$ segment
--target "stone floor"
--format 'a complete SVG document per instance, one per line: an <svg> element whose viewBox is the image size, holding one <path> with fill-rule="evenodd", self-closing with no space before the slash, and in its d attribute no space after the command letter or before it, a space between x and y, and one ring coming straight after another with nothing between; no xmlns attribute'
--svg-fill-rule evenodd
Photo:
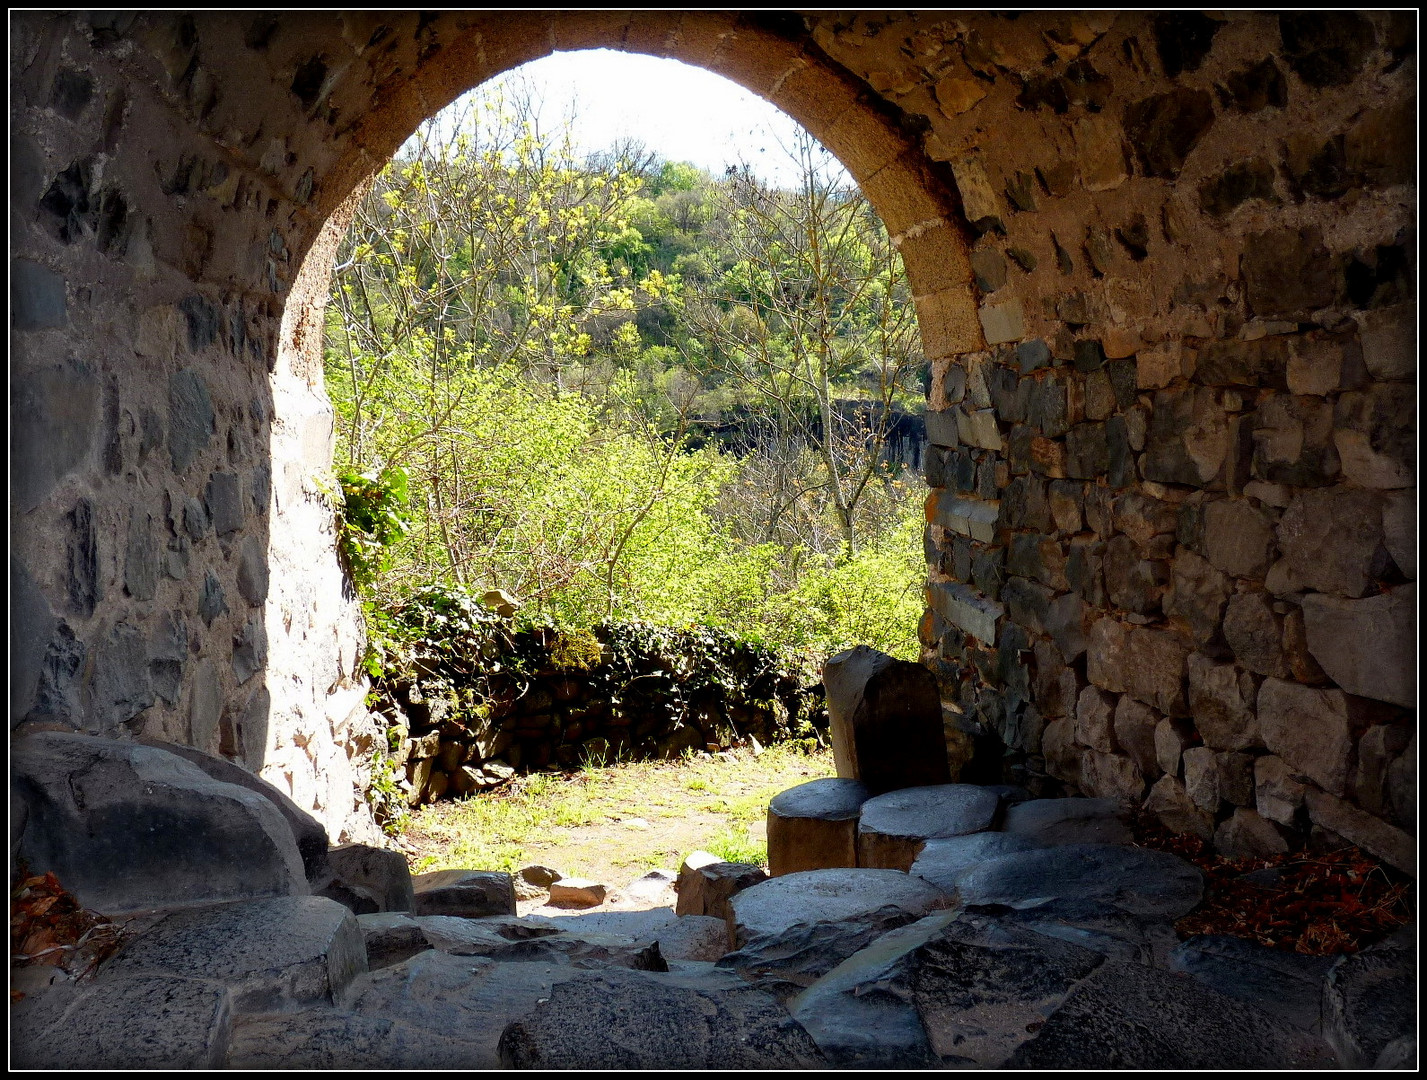
<svg viewBox="0 0 1427 1080"><path fill-rule="evenodd" d="M1171 922L1198 904L1204 885L1198 869L1172 856L1131 846L1111 806L1091 800L1019 803L997 788L994 829L983 799L963 792L917 819L935 822L935 835L917 841L910 869L835 867L784 874L734 893L717 916L676 916L657 882L646 896L585 913L521 904L522 913L473 917L387 912L359 915L327 897L293 896L149 913L131 922L132 939L88 981L45 984L44 969L18 969L24 997L12 1005L12 1064L40 1068L881 1068L1232 1068L1415 1067L1415 935L1410 928L1355 956L1302 957L1222 936L1177 940ZM914 836L920 796L898 801L898 815L877 818L880 835ZM977 831L954 835L957 814Z"/></svg>

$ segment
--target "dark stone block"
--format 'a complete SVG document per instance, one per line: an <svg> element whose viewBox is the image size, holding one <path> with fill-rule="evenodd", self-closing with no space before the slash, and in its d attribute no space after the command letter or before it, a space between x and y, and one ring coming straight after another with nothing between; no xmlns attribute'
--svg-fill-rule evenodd
<svg viewBox="0 0 1427 1080"><path fill-rule="evenodd" d="M68 555L67 589L72 610L86 618L93 614L97 603L102 597L98 563L98 541L93 504L88 498L81 498L67 517L70 528Z"/></svg>
<svg viewBox="0 0 1427 1080"><path fill-rule="evenodd" d="M1261 386L1284 387L1289 356L1288 340L1282 336L1272 336L1253 341L1225 340L1210 342L1199 351L1193 380L1204 385L1221 386L1233 385L1254 387Z"/></svg>
<svg viewBox="0 0 1427 1080"><path fill-rule="evenodd" d="M1215 34L1223 23L1199 12L1181 11L1159 13L1154 16L1153 24L1157 49L1165 75L1173 79L1183 73L1196 71L1210 51Z"/></svg>
<svg viewBox="0 0 1427 1080"><path fill-rule="evenodd" d="M1101 423L1084 423L1073 426L1066 434L1066 473L1070 478L1091 480L1105 475L1109 467L1109 451L1107 443L1105 425Z"/></svg>
<svg viewBox="0 0 1427 1080"><path fill-rule="evenodd" d="M182 677L188 654L187 626L181 616L170 611L159 622L150 641L150 679L156 693L169 704L177 704L182 684Z"/></svg>
<svg viewBox="0 0 1427 1080"><path fill-rule="evenodd" d="M976 462L970 451L952 451L949 455L949 461L954 467L953 487L958 491L965 492L974 491L976 486Z"/></svg>
<svg viewBox="0 0 1427 1080"><path fill-rule="evenodd" d="M1083 538L1076 538L1071 541L1067 555L1066 576L1071 588L1091 607L1103 607L1106 599L1103 578L1103 561L1104 543Z"/></svg>
<svg viewBox="0 0 1427 1080"><path fill-rule="evenodd" d="M1089 228L1084 249L1095 276L1103 276L1114 270L1114 251L1111 245L1109 232L1102 227L1097 226Z"/></svg>
<svg viewBox="0 0 1427 1080"><path fill-rule="evenodd" d="M1125 127L1129 141L1135 148L1142 172L1148 176L1175 180L1185 161L1214 120L1213 104L1208 92L1181 88L1151 97L1132 105L1126 110Z"/></svg>
<svg viewBox="0 0 1427 1080"><path fill-rule="evenodd" d="M1029 476L1020 476L1012 479L1002 493L998 527L1017 529L1026 528L1041 532L1051 532L1052 523L1044 481Z"/></svg>
<svg viewBox="0 0 1427 1080"><path fill-rule="evenodd" d="M1145 451L1140 462L1140 472L1146 478L1157 482L1202 487L1218 476L1229 448L1228 422L1213 390L1206 387L1194 387L1183 391L1158 391L1155 396L1153 413L1147 429ZM1193 440L1185 439L1192 432Z"/></svg>
<svg viewBox="0 0 1427 1080"><path fill-rule="evenodd" d="M59 624L58 620L42 591L24 566L12 554L10 562L10 706L12 727L27 715L36 701L48 646Z"/></svg>
<svg viewBox="0 0 1427 1080"><path fill-rule="evenodd" d="M251 496L255 513L261 516L267 513L271 489L271 469L269 465L264 464L258 466L253 470L252 477Z"/></svg>
<svg viewBox="0 0 1427 1080"><path fill-rule="evenodd" d="M1064 436L1068 430L1066 388L1060 378L1052 375L1034 382L1028 409L1028 422L1044 436L1052 439Z"/></svg>
<svg viewBox="0 0 1427 1080"><path fill-rule="evenodd" d="M26 259L14 259L11 267L12 325L17 330L30 330L61 327L67 324L65 280L44 266Z"/></svg>
<svg viewBox="0 0 1427 1080"><path fill-rule="evenodd" d="M1007 579L1002 589L1000 600L1006 605L1008 614L1013 622L1035 634L1045 634L1047 620L1053 595L1052 589L1020 577L1012 576Z"/></svg>
<svg viewBox="0 0 1427 1080"><path fill-rule="evenodd" d="M88 650L83 642L78 641L70 627L61 620L47 644L34 706L28 716L40 719L62 721L77 725L84 714L82 678Z"/></svg>
<svg viewBox="0 0 1427 1080"><path fill-rule="evenodd" d="M1015 354L1022 374L1028 374L1043 367L1049 366L1050 360L1050 348L1045 341L1038 339L1033 339L1019 343L1016 347Z"/></svg>
<svg viewBox="0 0 1427 1080"><path fill-rule="evenodd" d="M204 503L218 535L225 536L242 529L245 517L240 479L236 473L212 472L205 489Z"/></svg>
<svg viewBox="0 0 1427 1080"><path fill-rule="evenodd" d="M1317 397L1282 394L1267 399L1256 412L1244 418L1242 426L1252 440L1250 473L1259 479L1297 487L1320 487L1332 483L1340 473L1339 453L1333 437L1334 422L1332 405ZM1344 399L1354 397L1345 393Z"/></svg>
<svg viewBox="0 0 1427 1080"><path fill-rule="evenodd" d="M1073 364L1076 370L1083 373L1087 373L1097 370L1103 366L1106 358L1100 341L1091 339L1076 341L1074 347Z"/></svg>
<svg viewBox="0 0 1427 1080"><path fill-rule="evenodd" d="M1033 174L1018 170L1007 182L1005 190L1008 199L1017 210L1024 212L1036 212L1038 207L1034 189L1035 179Z"/></svg>
<svg viewBox="0 0 1427 1080"><path fill-rule="evenodd" d="M228 612L224 592L217 578L211 571L207 571L197 610L207 626L211 627L214 619L219 615Z"/></svg>
<svg viewBox="0 0 1427 1080"><path fill-rule="evenodd" d="M999 600L1004 578L1003 564L1004 560L1004 549L996 547L974 551L971 567L971 581L979 590L992 600Z"/></svg>
<svg viewBox="0 0 1427 1080"><path fill-rule="evenodd" d="M1019 424L1012 428L1007 440L1006 461L1009 471L1014 475L1023 475L1030 471L1034 462L1032 452L1035 436L1033 429L1023 424Z"/></svg>
<svg viewBox="0 0 1427 1080"><path fill-rule="evenodd" d="M1283 108L1287 103L1287 83L1272 56L1249 68L1228 75L1220 92L1221 101L1241 112L1252 113L1267 107Z"/></svg>
<svg viewBox="0 0 1427 1080"><path fill-rule="evenodd" d="M1339 133L1318 146L1316 136L1303 147L1298 139L1290 143L1290 150L1285 159L1285 169L1300 194L1326 198L1336 198L1346 193L1355 183L1349 172L1346 154L1346 138Z"/></svg>
<svg viewBox="0 0 1427 1080"><path fill-rule="evenodd" d="M185 315L189 349L193 352L197 352L212 344L218 336L220 317L216 308L201 296L191 295L179 303L180 311Z"/></svg>
<svg viewBox="0 0 1427 1080"><path fill-rule="evenodd" d="M78 466L88 454L93 442L99 402L99 382L90 369L74 360L25 375L11 375L11 497L17 509L27 511L39 505L59 480Z"/></svg>
<svg viewBox="0 0 1427 1080"><path fill-rule="evenodd" d="M93 91L93 82L90 76L83 72L68 68L62 68L55 76L51 90L50 105L67 118L73 120L77 118L91 99Z"/></svg>
<svg viewBox="0 0 1427 1080"><path fill-rule="evenodd" d="M136 509L131 512L128 529L125 560L125 591L134 598L140 600L150 600L154 597L158 573L158 550L152 529L152 519L150 515Z"/></svg>
<svg viewBox="0 0 1427 1080"><path fill-rule="evenodd" d="M1277 202L1274 187L1275 172L1271 163L1260 157L1237 163L1218 175L1201 182L1198 190L1201 209L1212 218L1223 218L1246 201L1257 199L1272 203Z"/></svg>
<svg viewBox="0 0 1427 1080"><path fill-rule="evenodd" d="M1031 387L1029 381L1023 382L1011 368L997 364L988 367L986 374L989 391L998 419L1014 424L1024 421Z"/></svg>
<svg viewBox="0 0 1427 1080"><path fill-rule="evenodd" d="M1123 416L1117 415L1109 418L1105 425L1105 434L1108 457L1106 477L1109 486L1117 488L1126 487L1137 482L1137 477L1134 457L1129 441L1127 423Z"/></svg>
<svg viewBox="0 0 1427 1080"><path fill-rule="evenodd" d="M1131 408L1137 401L1137 366L1134 357L1112 360L1107 363L1106 368L1118 408L1123 409Z"/></svg>
<svg viewBox="0 0 1427 1080"><path fill-rule="evenodd" d="M947 452L945 448L928 443L925 449L923 457L923 476L928 487L939 488L948 486L946 475L946 460Z"/></svg>
<svg viewBox="0 0 1427 1080"><path fill-rule="evenodd" d="M267 657L267 642L265 628L261 620L253 620L246 623L241 633L234 637L231 662L235 677L240 685L265 668Z"/></svg>
<svg viewBox="0 0 1427 1080"><path fill-rule="evenodd" d="M933 445L951 448L957 447L960 441L957 429L955 409L946 411L928 410L924 415L927 437Z"/></svg>
<svg viewBox="0 0 1427 1080"><path fill-rule="evenodd" d="M1158 614L1165 585L1170 577L1165 563L1143 559L1135 544L1125 535L1113 537L1106 545L1103 566L1105 585L1111 603L1122 609L1144 615Z"/></svg>
<svg viewBox="0 0 1427 1080"><path fill-rule="evenodd" d="M983 248L973 252L970 258L971 267L978 288L985 293L993 293L1006 284L1007 268L1005 259L995 248Z"/></svg>
<svg viewBox="0 0 1427 1080"><path fill-rule="evenodd" d="M968 537L953 535L951 539L951 572L954 579L963 583L971 581L972 577L972 569L973 547L972 542Z"/></svg>
<svg viewBox="0 0 1427 1080"><path fill-rule="evenodd" d="M260 541L254 536L245 537L241 547L237 579L239 590L245 601L251 606L259 606L265 601L269 588L269 579L267 561Z"/></svg>
<svg viewBox="0 0 1427 1080"><path fill-rule="evenodd" d="M171 375L169 381L169 449L174 471L181 471L189 465L198 453L207 447L215 429L213 407L207 386L202 377L192 370L184 370Z"/></svg>
<svg viewBox="0 0 1427 1080"><path fill-rule="evenodd" d="M148 672L148 644L142 631L128 623L118 623L97 651L92 689L92 697L101 731L108 731L129 720L154 704L155 696Z"/></svg>
<svg viewBox="0 0 1427 1080"><path fill-rule="evenodd" d="M1134 262L1141 261L1148 256L1149 236L1149 225L1143 214L1134 213L1126 225L1115 229L1115 236Z"/></svg>
<svg viewBox="0 0 1427 1080"><path fill-rule="evenodd" d="M1283 45L1283 57L1291 69L1309 86L1318 89L1349 84L1362 69L1375 45L1375 35L1371 22L1359 13L1346 11L1287 12L1279 15L1280 33Z"/></svg>
<svg viewBox="0 0 1427 1080"><path fill-rule="evenodd" d="M981 499L994 500L998 496L997 479L997 461L988 454L979 464L976 471L976 493Z"/></svg>
<svg viewBox="0 0 1427 1080"><path fill-rule="evenodd" d="M194 540L201 540L208 530L211 523L208 512L203 503L196 498L187 498L184 504L182 513L184 531Z"/></svg>
<svg viewBox="0 0 1427 1080"><path fill-rule="evenodd" d="M1241 268L1246 283L1248 304L1254 314L1262 317L1305 318L1313 311L1332 303L1337 295L1339 278L1334 262L1323 245L1321 230L1316 224L1293 229L1283 229L1246 236Z"/></svg>

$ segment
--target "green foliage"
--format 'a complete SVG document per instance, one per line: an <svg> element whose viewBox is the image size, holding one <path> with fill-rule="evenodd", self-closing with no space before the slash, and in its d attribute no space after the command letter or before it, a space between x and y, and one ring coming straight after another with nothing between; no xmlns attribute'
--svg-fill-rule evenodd
<svg viewBox="0 0 1427 1080"><path fill-rule="evenodd" d="M378 575L391 568L393 546L408 532L410 524L405 514L409 499L408 475L402 468L393 466L379 471L358 472L348 469L338 472L338 480L342 493L338 537L339 551L354 582L360 588L370 587Z"/></svg>
<svg viewBox="0 0 1427 1080"><path fill-rule="evenodd" d="M727 862L747 864L766 867L768 863L767 842L752 839L745 830L727 827L706 845L706 850Z"/></svg>
<svg viewBox="0 0 1427 1080"><path fill-rule="evenodd" d="M399 836L404 832L410 820L407 804L407 792L404 770L385 752L379 747L371 759L371 778L366 791L366 797L376 822L389 836Z"/></svg>

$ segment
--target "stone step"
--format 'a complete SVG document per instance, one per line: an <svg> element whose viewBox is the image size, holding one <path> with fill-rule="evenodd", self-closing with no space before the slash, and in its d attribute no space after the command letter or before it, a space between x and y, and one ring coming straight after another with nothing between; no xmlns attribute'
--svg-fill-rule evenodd
<svg viewBox="0 0 1427 1080"><path fill-rule="evenodd" d="M413 900L412 913L419 916L436 915L475 917L517 914L513 878L507 873L456 869L419 874L413 878Z"/></svg>
<svg viewBox="0 0 1427 1080"><path fill-rule="evenodd" d="M895 870L854 868L805 871L770 879L735 895L730 901L729 934L731 948L740 948L757 935L779 934L797 923L834 922L867 915L890 905L918 916L946 905L948 896L922 880Z"/></svg>
<svg viewBox="0 0 1427 1080"><path fill-rule="evenodd" d="M1001 800L995 792L975 785L947 784L902 789L868 799L862 806L857 829L857 862L860 867L909 871L926 842L934 838L951 837L980 832L990 828L996 819Z"/></svg>
<svg viewBox="0 0 1427 1080"><path fill-rule="evenodd" d="M767 817L767 834L769 874L774 877L806 870L857 866L857 824L862 805L871 795L866 785L857 780L841 778L818 778L786 790L771 800Z"/></svg>

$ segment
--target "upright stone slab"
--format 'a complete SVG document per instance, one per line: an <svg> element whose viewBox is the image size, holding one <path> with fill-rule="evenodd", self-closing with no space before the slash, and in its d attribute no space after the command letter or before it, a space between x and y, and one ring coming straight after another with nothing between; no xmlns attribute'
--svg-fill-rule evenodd
<svg viewBox="0 0 1427 1080"><path fill-rule="evenodd" d="M159 748L76 734L45 731L16 742L12 754L12 783L26 810L17 856L34 872L55 871L61 882L87 906L108 914L142 909L309 893L306 872L292 828L272 800L246 787L217 781L190 762Z"/></svg>
<svg viewBox="0 0 1427 1080"><path fill-rule="evenodd" d="M411 912L415 903L413 883L405 855L398 851L357 843L340 845L329 852L330 879L320 893L342 903L359 915L380 912Z"/></svg>
<svg viewBox="0 0 1427 1080"><path fill-rule="evenodd" d="M681 916L705 916L726 919L728 914L728 901L735 893L767 879L768 875L759 867L751 864L726 862L708 852L698 851L687 857L681 867L676 887L678 895L675 912Z"/></svg>
<svg viewBox="0 0 1427 1080"><path fill-rule="evenodd" d="M960 836L983 831L991 827L999 806L999 797L994 791L974 785L946 784L893 791L870 799L863 805L858 826L858 866L908 872L925 845L930 839Z"/></svg>
<svg viewBox="0 0 1427 1080"><path fill-rule="evenodd" d="M838 777L862 781L874 795L904 787L945 784L951 781L941 714L940 697L934 675L921 665L899 660L863 645L834 655L824 666L823 675Z"/></svg>
<svg viewBox="0 0 1427 1080"><path fill-rule="evenodd" d="M806 870L857 866L857 825L861 807L871 794L861 781L837 777L816 779L783 791L770 802L767 819L769 874L774 877Z"/></svg>

